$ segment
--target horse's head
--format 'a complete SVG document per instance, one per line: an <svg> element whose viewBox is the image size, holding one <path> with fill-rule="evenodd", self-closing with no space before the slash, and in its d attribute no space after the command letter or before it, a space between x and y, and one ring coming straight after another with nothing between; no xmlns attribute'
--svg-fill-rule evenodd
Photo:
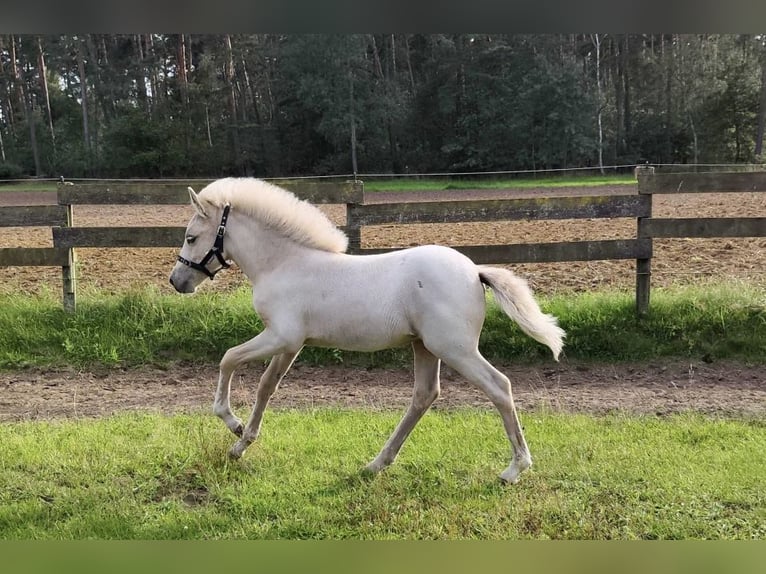
<svg viewBox="0 0 766 574"><path fill-rule="evenodd" d="M177 262L170 275L170 282L176 290L182 293L193 293L196 288L206 277L213 278L217 272L229 266L224 255L224 248L223 243L229 211L228 204L222 208L217 207L201 199L192 189L188 187L191 202L195 212L186 229L184 244L181 249Z"/></svg>

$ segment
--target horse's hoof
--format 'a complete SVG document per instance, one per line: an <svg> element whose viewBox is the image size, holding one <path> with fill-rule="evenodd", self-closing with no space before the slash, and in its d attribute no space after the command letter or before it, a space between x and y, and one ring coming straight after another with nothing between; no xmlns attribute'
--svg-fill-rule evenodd
<svg viewBox="0 0 766 574"><path fill-rule="evenodd" d="M502 473L500 475L500 479L506 484L515 484L519 481L520 475L532 465L531 459L525 459L527 458L515 461Z"/></svg>
<svg viewBox="0 0 766 574"><path fill-rule="evenodd" d="M372 483L376 478L378 474L370 471L366 469L362 469L358 474L355 479L359 481L359 484L363 484Z"/></svg>
<svg viewBox="0 0 766 574"><path fill-rule="evenodd" d="M228 452L228 456L230 460L236 460L240 459L243 454L246 447L241 444L241 441L239 441L233 445Z"/></svg>
<svg viewBox="0 0 766 574"><path fill-rule="evenodd" d="M499 476L500 482L504 485L513 485L517 483L518 483L519 479L518 475L514 477L506 476L505 477L504 473Z"/></svg>
<svg viewBox="0 0 766 574"><path fill-rule="evenodd" d="M362 468L359 474L361 478L366 479L371 479L377 475L378 471L371 469L369 465Z"/></svg>
<svg viewBox="0 0 766 574"><path fill-rule="evenodd" d="M387 465L383 464L376 459L369 463L363 468L362 473L363 475L372 476L379 474Z"/></svg>

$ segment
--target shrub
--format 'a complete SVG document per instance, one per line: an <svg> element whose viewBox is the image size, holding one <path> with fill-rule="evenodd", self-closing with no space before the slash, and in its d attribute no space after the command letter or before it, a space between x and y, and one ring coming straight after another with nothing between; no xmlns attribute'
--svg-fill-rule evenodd
<svg viewBox="0 0 766 574"><path fill-rule="evenodd" d="M23 177L23 170L19 165L12 163L4 162L0 164L0 180L4 180L17 179Z"/></svg>

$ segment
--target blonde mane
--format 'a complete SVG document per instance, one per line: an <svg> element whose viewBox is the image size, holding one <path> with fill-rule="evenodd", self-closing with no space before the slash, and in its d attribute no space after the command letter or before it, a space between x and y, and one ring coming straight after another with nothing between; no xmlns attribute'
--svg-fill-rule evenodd
<svg viewBox="0 0 766 574"><path fill-rule="evenodd" d="M199 199L220 207L226 203L230 203L233 210L240 211L254 217L262 223L297 243L329 252L343 252L347 249L348 237L331 222L323 212L309 202L299 199L291 192L262 180L251 178L224 178L211 183L199 193Z"/></svg>

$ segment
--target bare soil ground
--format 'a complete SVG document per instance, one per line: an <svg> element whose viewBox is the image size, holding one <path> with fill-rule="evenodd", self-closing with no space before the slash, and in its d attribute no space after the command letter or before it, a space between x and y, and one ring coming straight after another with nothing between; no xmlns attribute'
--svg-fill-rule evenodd
<svg viewBox="0 0 766 574"><path fill-rule="evenodd" d="M501 365L513 382L515 397L522 411L534 408L600 413L616 410L641 413L662 414L692 410L713 414L763 417L766 413L766 367L727 363L707 364L676 360L647 364L609 365L572 364L565 362L543 366ZM0 373L0 420L12 420L106 415L123 410L150 410L168 412L207 409L212 400L217 373L214 366L177 365L166 371L151 368L86 372L33 370ZM451 224L379 226L363 229L362 241L365 247L388 247L432 243L462 245L626 238L635 236L635 221L631 219L596 220L532 221ZM404 408L411 393L411 373L407 370L368 370L342 367L311 367L298 363L272 399L276 408L326 405ZM652 283L654 287L697 282L707 279L737 279L762 282L766 268L766 238L688 240L655 240ZM178 251L174 249L78 249L78 288L120 291L132 286L156 285L160 290L172 290L166 281ZM602 261L512 266L517 273L527 278L537 293L574 292L616 287L633 288L634 261ZM655 217L707 217L762 216L766 213L766 193L657 195L653 207ZM182 206L79 206L75 208L75 225L186 225L191 210ZM59 290L60 271L53 268L6 268L0 292ZM459 405L489 405L485 398L449 369L443 369L443 394L435 407L447 408ZM50 228L0 228L0 247L52 246ZM251 367L236 377L231 399L241 408L252 402L261 368ZM34 192L0 193L1 205L29 205L55 202L55 194ZM225 290L247 283L245 277L235 268L204 284L206 289ZM470 199L508 197L508 192L477 190L439 192L439 199ZM370 195L372 202L434 200L434 191ZM578 188L519 190L514 196L559 195L587 195L590 190ZM338 225L345 221L345 206L332 205L321 207ZM598 193L634 193L634 186L598 187Z"/></svg>
<svg viewBox="0 0 766 574"><path fill-rule="evenodd" d="M559 412L579 412L599 414L619 412L662 416L689 410L716 416L763 418L766 414L766 370L762 367L723 362L715 364L663 361L658 363L615 365L570 364L538 366L499 365L512 381L515 400L522 414L537 409ZM107 416L121 411L143 411L169 413L210 411L217 378L217 369L213 366L178 365L166 370L149 368L82 372L75 370L32 370L0 374L0 421ZM285 378L272 399L271 408L358 407L377 409L404 409L409 402L412 388L412 373L406 369L353 369L340 366L316 367L296 364ZM488 400L451 369L442 368L442 394L433 407L438 409L472 406L492 408ZM232 403L244 419L254 400L261 367L248 367L236 373L232 386Z"/></svg>

